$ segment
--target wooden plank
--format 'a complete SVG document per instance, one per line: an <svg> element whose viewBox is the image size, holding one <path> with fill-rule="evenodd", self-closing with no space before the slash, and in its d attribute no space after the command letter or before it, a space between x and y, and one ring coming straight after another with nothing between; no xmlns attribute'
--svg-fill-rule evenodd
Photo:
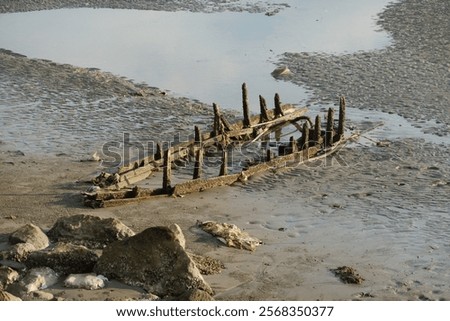
<svg viewBox="0 0 450 321"><path fill-rule="evenodd" d="M200 179L192 180L177 184L174 188L173 195L177 196L181 196L183 195L201 191L212 188L226 185L230 185L239 180L240 174L232 174L234 175L220 176L207 179Z"/></svg>

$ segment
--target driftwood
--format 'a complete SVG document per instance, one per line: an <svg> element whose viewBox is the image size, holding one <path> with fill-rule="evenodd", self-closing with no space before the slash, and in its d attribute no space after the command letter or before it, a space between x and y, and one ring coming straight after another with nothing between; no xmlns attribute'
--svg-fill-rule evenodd
<svg viewBox="0 0 450 321"><path fill-rule="evenodd" d="M193 140L169 146L163 151L161 144L157 145L156 153L121 166L112 174L103 173L94 179L93 183L100 187L89 193L83 193L86 206L99 207L114 206L161 196L180 196L238 182L244 182L253 175L279 168L294 167L329 156L337 151L350 140L355 139L355 135L348 137L344 137L345 105L345 98L340 98L339 119L338 125L335 129L334 118L334 110L330 108L327 115L326 130L322 132L320 116L317 116L314 123L306 116L307 108L296 108L289 104L282 105L278 93L274 99L275 109L267 110L265 99L259 96L261 114L250 116L248 102L247 87L243 83L242 92L244 119L230 125L217 105L213 103L214 119L212 131L202 133L196 125ZM228 149L236 144L243 145L261 141L263 146L268 146L267 139L274 132L278 150L277 156L269 147L265 152L263 161L251 163L234 173L229 173L228 164ZM221 151L221 163L219 175L215 177L202 178L205 150L212 146L217 146ZM175 162L191 156L195 158L194 172L191 180L172 185L172 167ZM161 187L156 189L142 188L133 185L149 177L150 173L163 171L163 181ZM294 124L297 133L302 135L297 139L292 135L287 143L280 142L282 127ZM297 123L303 121L303 126Z"/></svg>

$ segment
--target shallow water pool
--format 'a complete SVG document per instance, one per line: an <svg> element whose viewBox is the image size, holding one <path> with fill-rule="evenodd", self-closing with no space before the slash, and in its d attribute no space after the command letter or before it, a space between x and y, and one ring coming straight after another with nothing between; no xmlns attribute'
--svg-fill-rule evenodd
<svg viewBox="0 0 450 321"><path fill-rule="evenodd" d="M375 17L389 1L385 0L349 0L341 1L325 0L313 1L309 0L297 1L285 1L290 6L273 15L238 12L206 13L149 11L106 9L67 9L0 15L0 47L36 58L48 59L61 63L98 68L170 91L177 95L186 96L207 103L216 102L224 108L240 108L240 84L246 81L255 106L259 93L270 100L277 91L284 102L303 103L308 95L305 89L284 81L278 81L271 76L277 56L287 51L298 52L311 52L346 53L355 51L380 49L390 44L390 37L385 31L377 31Z"/></svg>

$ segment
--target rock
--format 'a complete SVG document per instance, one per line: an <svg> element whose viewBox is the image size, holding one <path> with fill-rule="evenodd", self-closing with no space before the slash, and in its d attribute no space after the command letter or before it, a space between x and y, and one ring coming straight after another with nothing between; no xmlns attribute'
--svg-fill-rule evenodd
<svg viewBox="0 0 450 321"><path fill-rule="evenodd" d="M36 291L30 292L22 295L21 299L24 301L50 301L54 299L54 295L51 293L50 293L43 291L38 290Z"/></svg>
<svg viewBox="0 0 450 321"><path fill-rule="evenodd" d="M31 253L25 263L29 268L32 267L47 266L62 274L67 274L88 273L92 272L95 265L99 257L95 252L81 245L75 245L67 243L58 243L52 248Z"/></svg>
<svg viewBox="0 0 450 321"><path fill-rule="evenodd" d="M252 237L247 233L240 230L237 226L233 224L223 223L219 223L211 221L206 221L204 222L197 222L197 225L204 231L216 237L225 244L230 247L234 247L240 249L244 249L254 251L256 247L262 244L260 240L254 237Z"/></svg>
<svg viewBox="0 0 450 321"><path fill-rule="evenodd" d="M193 290L188 291L179 296L173 299L183 301L214 301L214 298L208 293L202 290L197 289L193 289Z"/></svg>
<svg viewBox="0 0 450 321"><path fill-rule="evenodd" d="M11 244L26 243L32 244L36 250L40 250L46 248L49 244L49 240L47 236L40 228L33 224L27 224L10 234L9 241Z"/></svg>
<svg viewBox="0 0 450 321"><path fill-rule="evenodd" d="M64 284L66 287L75 288L82 288L90 290L99 289L105 287L106 283L108 280L107 278L101 275L89 274L71 274L65 279Z"/></svg>
<svg viewBox="0 0 450 321"><path fill-rule="evenodd" d="M184 244L184 237L180 229L172 227L155 227L149 228L138 234L125 240L116 242L107 246L94 269L96 273L104 275L111 279L117 279L129 285L142 287L148 291L162 297L176 297L186 292L195 289L201 289L212 295L213 292L210 287L204 280L195 264L180 244Z"/></svg>
<svg viewBox="0 0 450 321"><path fill-rule="evenodd" d="M0 290L0 301L23 301L18 297L17 297L10 293L2 290Z"/></svg>
<svg viewBox="0 0 450 321"><path fill-rule="evenodd" d="M202 275L204 275L219 274L225 267L223 263L219 260L211 258L211 257L199 255L191 253L188 253L189 255L195 263L197 267L200 271Z"/></svg>
<svg viewBox="0 0 450 321"><path fill-rule="evenodd" d="M175 237L175 241L179 243L182 248L185 249L185 245L186 243L184 235L181 229L178 224L172 224L167 227L174 233Z"/></svg>
<svg viewBox="0 0 450 321"><path fill-rule="evenodd" d="M84 245L91 248L102 248L108 244L118 240L135 235L133 231L118 220L113 218L109 218L103 219L97 216L85 215L75 215L73 216L60 218L50 230L47 234L53 241L61 241Z"/></svg>
<svg viewBox="0 0 450 321"><path fill-rule="evenodd" d="M19 277L19 273L11 268L6 266L0 266L0 290L4 290L9 284L11 284L16 281Z"/></svg>
<svg viewBox="0 0 450 321"><path fill-rule="evenodd" d="M346 266L342 266L335 269L331 269L331 273L332 271L336 276L340 278L343 283L357 284L361 284L365 279L358 274L354 268Z"/></svg>
<svg viewBox="0 0 450 321"><path fill-rule="evenodd" d="M287 66L280 66L273 70L271 74L274 78L281 78L285 77L290 76L293 74Z"/></svg>
<svg viewBox="0 0 450 321"><path fill-rule="evenodd" d="M33 244L29 243L17 243L11 247L7 253L6 257L10 260L13 260L19 262L23 262L27 259L29 254L32 252L36 251L36 249Z"/></svg>
<svg viewBox="0 0 450 321"><path fill-rule="evenodd" d="M21 271L22 270L26 270L26 265L22 263L10 260L5 259L1 259L3 260L0 260L0 265L6 266L11 268L15 270Z"/></svg>
<svg viewBox="0 0 450 321"><path fill-rule="evenodd" d="M16 283L14 283L8 287L8 291L15 295L20 297L24 296L28 293L48 288L58 282L59 276L55 271L50 268L46 267L39 268L30 269L23 279Z"/></svg>

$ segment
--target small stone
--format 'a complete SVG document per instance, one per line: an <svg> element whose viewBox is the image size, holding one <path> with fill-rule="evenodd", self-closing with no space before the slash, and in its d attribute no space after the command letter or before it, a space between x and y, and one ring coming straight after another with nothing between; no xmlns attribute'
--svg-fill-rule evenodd
<svg viewBox="0 0 450 321"><path fill-rule="evenodd" d="M104 288L108 279L102 275L88 274L71 274L66 278L64 282L64 286L71 288L82 288L90 290L101 289L99 288Z"/></svg>
<svg viewBox="0 0 450 321"><path fill-rule="evenodd" d="M0 290L1 290L5 289L8 285L14 283L19 277L19 273L13 269L9 267L5 266L0 266Z"/></svg>

